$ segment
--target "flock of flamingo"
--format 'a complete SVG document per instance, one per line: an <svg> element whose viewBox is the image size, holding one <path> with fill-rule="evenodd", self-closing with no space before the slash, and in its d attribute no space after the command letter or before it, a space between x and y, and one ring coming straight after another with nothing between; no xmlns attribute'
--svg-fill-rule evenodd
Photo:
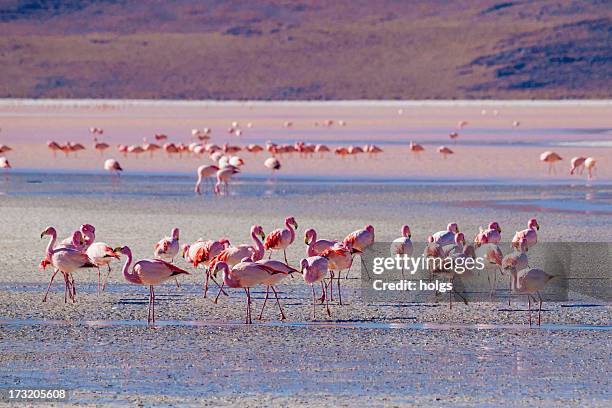
<svg viewBox="0 0 612 408"><path fill-rule="evenodd" d="M261 319L271 291L274 295L281 319L285 318L276 287L289 275L301 273L305 283L312 287L312 318L316 318L316 303L324 304L327 315L331 316L329 302L334 300L334 283L338 304L342 306L341 272L346 271L347 280L355 257L365 251L376 242L372 224L350 233L343 240L319 239L314 229L305 230L305 257L299 261L299 269L289 265L285 250L295 242L298 225L294 217L287 217L283 227L265 234L261 226L253 225L250 230L251 243L235 245L225 238L210 240L199 239L181 247L179 243L179 228L174 228L169 236L163 238L154 245L153 258L134 261L132 252L128 246L115 247L95 240L95 227L84 223L67 238L57 243L57 229L48 226L40 235L50 237L41 265L42 270L51 265L54 270L43 299L46 301L52 284L57 274L61 273L65 281L64 301L76 302L76 287L73 273L82 268L98 268L98 293L106 287L111 270L110 263L122 255L127 257L122 271L124 279L133 284L149 286L148 323L155 322L155 294L154 287L169 280L174 280L179 287L178 277L191 273L174 264L180 252L183 259L196 269L200 266L204 273L203 291L206 298L211 281L219 288L214 301L216 305L221 294L226 295L225 287L243 289L246 296L246 323L252 323L251 310L251 288L264 285L266 293L258 318ZM459 232L457 223L449 223L446 229L428 236L424 256L431 258L481 258L486 264L487 279L495 281L498 273L510 273L511 294L527 296L529 307L529 324L531 325L531 300L539 301L538 326L541 322L542 299L540 293L553 276L540 269L529 266L527 251L537 244L538 221L533 218L528 221L526 229L516 232L512 240L513 252L503 256L499 245L502 231L498 222L491 222L486 229L480 228L472 243L467 243L463 232ZM401 236L391 243L390 252L392 256L401 255L412 256L414 252L410 227L404 224L401 229ZM469 279L473 271L460 271L449 268L447 263L439 263L440 267L431 267L431 278ZM283 260L271 259L272 251L283 252ZM453 293L468 303L460 293L451 290L449 306L451 309ZM109 270L101 283L101 270L104 266ZM370 275L362 257L362 271ZM321 296L317 298L315 288L321 285ZM492 284L491 297L495 291L495 283Z"/></svg>
<svg viewBox="0 0 612 408"><path fill-rule="evenodd" d="M187 155L197 159L207 154L213 164L198 167L196 174L198 179L195 189L197 193L201 193L201 184L209 179L213 180L211 184L212 190L215 194L227 193L230 179L238 173L245 162L238 154L243 151L255 154L265 151L271 155L263 161L263 165L273 174L281 168L281 158L285 155L298 154L302 157L310 157L316 154L321 155L332 152L342 158L349 156L356 157L364 153L373 158L384 151L375 144L340 146L333 148L324 144L314 144L298 141L292 144L279 144L269 141L264 145L254 144L242 145L226 143L219 145L210 142L212 130L208 128L192 129L191 136L193 141L189 144L169 142L166 134L154 134L155 142L149 142L145 137L142 144L120 144L116 146L118 152L125 157L132 156L137 157L144 153L153 157L156 151L164 151L169 157ZM586 168L588 180L592 179L597 162L593 157L578 156L571 159L569 175L582 174ZM63 144L56 141L48 141L47 146L55 156L62 151L67 157L87 149L83 144L69 141ZM104 156L112 146L100 140L104 134L104 129L92 126L89 130L93 138L93 148ZM564 159L557 153L550 150L540 154L540 161L548 165L548 174L556 174L555 163ZM118 176L124 169L116 158L109 158L104 161L103 169ZM426 150L423 145L411 141L408 146L410 151L418 157ZM232 122L227 133L240 137L244 132L238 122ZM445 159L456 152L443 144L435 150ZM315 126L323 126L330 127L335 124L346 126L346 121L327 120L321 123L315 121ZM0 168L7 169L12 167L6 156L0 156ZM0 144L0 154L14 150L6 145ZM458 132L454 131L449 134L449 140L456 140L459 136ZM459 130L463 129L469 122L461 121L456 125ZM294 124L288 120L283 126L289 128ZM246 128L250 128L254 125L249 121ZM514 121L513 126L519 126L519 121Z"/></svg>

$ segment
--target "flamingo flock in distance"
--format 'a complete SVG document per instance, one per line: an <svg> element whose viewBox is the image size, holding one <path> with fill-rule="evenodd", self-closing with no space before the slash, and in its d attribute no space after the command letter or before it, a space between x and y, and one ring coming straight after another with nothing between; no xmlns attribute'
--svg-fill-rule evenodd
<svg viewBox="0 0 612 408"><path fill-rule="evenodd" d="M251 289L257 286L265 287L266 293L258 319L262 319L266 304L272 291L282 321L286 318L278 294L278 288L288 276L300 273L312 292L312 318L316 319L316 304L324 304L327 315L331 316L330 303L337 297L338 305L343 306L340 284L341 272L345 271L348 280L354 257L363 254L376 242L374 226L369 225L347 234L343 240L319 239L315 230L309 227L304 234L305 256L298 263L299 269L290 265L285 250L295 243L298 225L294 217L286 217L284 226L265 234L261 225L253 225L250 230L251 243L234 245L226 238L207 240L202 239L180 246L178 228L173 228L170 235L159 240L153 247L153 258L135 261L131 249L126 245L114 247L96 240L95 229L91 224L83 224L68 237L58 243L56 228L49 226L40 235L50 237L39 268L53 267L53 272L42 302L46 301L55 276L60 272L64 279L64 302L76 302L76 283L73 275L83 268L98 268L98 293L105 290L111 270L110 261L126 256L122 271L124 279L130 283L149 287L148 323L155 322L155 287L173 279L179 287L178 278L192 273L174 263L181 258L190 266L202 269L204 274L203 293L207 297L210 280L217 286L218 292L214 300L216 305L221 295L230 296L224 288L241 289L245 295L245 323L252 323L252 306ZM537 232L540 227L536 219L530 218L526 229L516 232L511 241L514 252L503 256L499 247L502 231L498 222L492 221L485 230L481 226L472 243L467 243L456 222L449 223L445 229L429 235L423 255L429 258L483 258L489 266L485 271L494 282L497 274L510 273L510 295L525 295L529 306L529 324L531 325L531 301L539 302L537 323L541 325L542 290L554 276L529 265L527 252L538 243ZM410 226L404 225L400 228L401 236L391 243L390 250L391 256L402 255L412 256L414 250ZM454 279L471 277L470 272L460 271L441 263L429 270L431 277ZM104 282L100 287L100 269L103 265L109 269ZM282 260L272 259L273 253L283 251ZM321 287L321 297L316 296L316 285ZM362 258L362 271L369 275ZM451 310L453 293L449 293ZM467 303L462 294L454 291Z"/></svg>

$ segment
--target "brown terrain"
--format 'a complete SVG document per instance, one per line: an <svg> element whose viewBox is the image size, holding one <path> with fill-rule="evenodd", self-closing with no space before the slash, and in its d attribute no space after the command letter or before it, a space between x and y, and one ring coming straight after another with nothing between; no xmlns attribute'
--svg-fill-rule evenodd
<svg viewBox="0 0 612 408"><path fill-rule="evenodd" d="M415 99L488 98L511 99L552 98L612 98L612 4L608 1L415 0L411 1L377 0L290 1L274 0L242 1L188 0L166 1L145 0L0 0L0 97L19 98L156 98L179 99Z"/></svg>

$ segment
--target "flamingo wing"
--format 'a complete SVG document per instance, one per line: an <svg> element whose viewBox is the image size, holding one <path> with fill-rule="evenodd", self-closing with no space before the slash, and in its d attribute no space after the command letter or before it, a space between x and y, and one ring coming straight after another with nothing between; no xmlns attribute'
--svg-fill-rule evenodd
<svg viewBox="0 0 612 408"><path fill-rule="evenodd" d="M264 245L265 249L268 250L275 247L279 246L282 240L282 232L280 229L276 229L269 233L265 240Z"/></svg>

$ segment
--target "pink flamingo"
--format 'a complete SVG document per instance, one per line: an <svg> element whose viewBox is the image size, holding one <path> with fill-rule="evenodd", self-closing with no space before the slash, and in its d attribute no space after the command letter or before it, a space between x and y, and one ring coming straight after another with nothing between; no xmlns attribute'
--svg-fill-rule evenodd
<svg viewBox="0 0 612 408"><path fill-rule="evenodd" d="M86 253L89 258L93 264L97 267L98 271L98 294L100 291L100 267L107 266L108 270L107 274L102 284L102 291L104 291L107 284L108 279L110 275L111 271L110 263L113 258L119 259L119 255L114 252L114 249L107 244L103 242L94 242L86 249Z"/></svg>
<svg viewBox="0 0 612 408"><path fill-rule="evenodd" d="M481 227L480 228L475 240L475 243L478 244L482 241L482 236L486 236L488 243L499 244L501 241L501 233L502 231L498 223L495 221L489 224L486 230Z"/></svg>
<svg viewBox="0 0 612 408"><path fill-rule="evenodd" d="M148 143L147 138L143 138L143 141L142 148L144 152L149 152L152 159L154 152L162 148L158 144L152 143Z"/></svg>
<svg viewBox="0 0 612 408"><path fill-rule="evenodd" d="M211 185L214 193L214 183L211 178L216 175L217 171L219 171L219 167L214 165L203 165L198 167L197 172L197 181L194 190L197 194L201 194L201 186L202 182L211 179Z"/></svg>
<svg viewBox="0 0 612 408"><path fill-rule="evenodd" d="M337 285L339 304L342 305L342 301L340 283L341 271L345 270L349 271L353 262L353 254L360 253L362 252L353 248L351 242L347 242L346 244L337 244L323 251L320 256L327 258L329 262L330 279L333 284L336 270L338 272ZM333 286L332 288L331 295L333 301Z"/></svg>
<svg viewBox="0 0 612 408"><path fill-rule="evenodd" d="M104 163L104 169L109 172L115 173L116 176L120 176L120 175L123 170L117 160L113 159L107 159Z"/></svg>
<svg viewBox="0 0 612 408"><path fill-rule="evenodd" d="M266 236L264 244L264 249L270 251L268 259L270 259L273 250L283 250L285 263L288 264L286 253L286 248L294 242L295 238L295 231L299 227L293 216L285 218L285 228L281 229L276 229L272 231Z"/></svg>
<svg viewBox="0 0 612 408"><path fill-rule="evenodd" d="M586 158L587 157L583 157L579 156L577 157L573 157L571 160L571 167L569 172L570 176L579 171L581 175L584 169L584 165Z"/></svg>
<svg viewBox="0 0 612 408"><path fill-rule="evenodd" d="M518 249L522 239L525 239L526 243L526 249L533 247L537 242L537 232L540 227L536 219L532 217L528 222L527 229L521 231L517 231L514 236L512 240L512 246Z"/></svg>
<svg viewBox="0 0 612 408"><path fill-rule="evenodd" d="M279 160L278 159L274 157L269 157L271 158L267 158L264 162L264 166L270 170L271 172L271 178L274 179L274 175L276 171L277 171L281 168L281 164Z"/></svg>
<svg viewBox="0 0 612 408"><path fill-rule="evenodd" d="M148 323L155 322L155 299L154 286L161 284L170 279L182 274L188 274L190 273L172 264L160 259L156 259L152 260L148 259L137 261L133 266L130 273L130 265L132 262L132 252L128 246L115 248L114 252L124 254L127 258L123 268L123 275L126 280L131 283L141 285L149 285L149 291Z"/></svg>
<svg viewBox="0 0 612 408"><path fill-rule="evenodd" d="M367 225L362 229L354 231L346 236L342 242L345 247L350 246L354 253L360 253L365 252L366 249L373 244L375 239L374 228L372 225ZM366 272L369 280L369 272L362 257L360 256L361 260L361 264ZM347 275L347 280L350 272L350 266Z"/></svg>
<svg viewBox="0 0 612 408"><path fill-rule="evenodd" d="M503 275L502 265L503 255L498 245L490 242L489 243L486 235L481 237L480 245L476 249L476 256L486 261L485 265L485 269L491 269L493 274L493 280L491 284L490 274L486 274L490 287L490 296L492 297L496 290L497 278L497 270Z"/></svg>
<svg viewBox="0 0 612 408"><path fill-rule="evenodd" d="M317 240L317 232L313 229L309 229L305 231L304 240L305 244L308 245L307 250L307 256L311 257L319 255L327 249L332 247L338 243L338 241L332 240L324 240L326 239Z"/></svg>
<svg viewBox="0 0 612 408"><path fill-rule="evenodd" d="M418 155L426 149L421 145L417 143L415 143L411 141L409 145L409 150L414 153Z"/></svg>
<svg viewBox="0 0 612 408"><path fill-rule="evenodd" d="M249 152L256 154L264 150L263 147L257 144L250 144L246 146L246 150Z"/></svg>
<svg viewBox="0 0 612 408"><path fill-rule="evenodd" d="M246 295L246 324L252 324L251 311L251 305L250 288L263 283L272 275L284 272L277 271L273 268L253 262L248 258L231 268L224 262L217 263L213 272L216 274L219 270L223 272L223 282L221 287L226 286L233 288L243 288Z"/></svg>
<svg viewBox="0 0 612 408"><path fill-rule="evenodd" d="M204 267L205 280L203 286L204 297L207 297L209 279L212 279L215 284L219 286L218 282L211 275L211 266L218 255L230 245L230 241L226 239L214 240L216 241L210 240L206 241L200 240L188 245L184 245L183 250L183 257L186 261L192 263L195 269L201 263ZM223 291L226 296L228 294Z"/></svg>
<svg viewBox="0 0 612 408"><path fill-rule="evenodd" d="M314 284L319 282L321 283L322 293L321 299L326 299L326 309L328 316L331 316L327 292L327 285L324 280L328 276L329 270L329 262L327 258L320 256L310 256L307 258L302 259L300 263L304 281L308 284L310 284L312 289L312 318L316 319L316 308L315 304L316 298Z"/></svg>
<svg viewBox="0 0 612 408"><path fill-rule="evenodd" d="M442 154L444 159L446 159L448 155L454 154L454 153L451 149L446 146L440 146L437 150L438 153Z"/></svg>
<svg viewBox="0 0 612 408"><path fill-rule="evenodd" d="M447 230L443 231L439 231L435 233L430 236L431 242L437 243L442 246L451 245L455 242L455 234L459 233L459 228L457 224L453 222L447 225Z"/></svg>
<svg viewBox="0 0 612 408"><path fill-rule="evenodd" d="M262 242L265 238L265 234L262 227L259 225L253 225L251 228L250 233L253 244L244 244L236 246L228 246L218 253L212 260L210 267L213 268L217 262L226 262L231 268L245 258L249 258L253 261L258 261L263 258L265 250Z"/></svg>
<svg viewBox="0 0 612 408"><path fill-rule="evenodd" d="M529 267L528 262L528 257L526 253L528 251L525 238L520 240L519 249L515 248L515 251L505 256L502 261L502 267L504 271L511 273L510 290L510 294L512 293L514 276L513 278L512 272L524 269ZM510 305L511 301L510 295L508 298L508 305Z"/></svg>
<svg viewBox="0 0 612 408"><path fill-rule="evenodd" d="M168 139L168 136L164 134L155 134L154 137L156 141L164 141Z"/></svg>
<svg viewBox="0 0 612 408"><path fill-rule="evenodd" d="M220 169L216 173L217 181L214 187L215 194L220 195L222 194L229 195L229 182L234 175L240 173L240 170L232 166L228 166ZM224 186L224 192L222 190L221 186Z"/></svg>
<svg viewBox="0 0 612 408"><path fill-rule="evenodd" d="M392 257L399 256L404 256L411 257L413 253L413 245L411 241L411 233L410 229L408 225L403 225L401 229L401 236L393 241L390 248L390 253ZM402 263L402 277L404 277L404 269Z"/></svg>
<svg viewBox="0 0 612 408"><path fill-rule="evenodd" d="M123 144L118 144L117 147L118 152L122 153L125 158L127 158L128 148L128 146Z"/></svg>
<svg viewBox="0 0 612 408"><path fill-rule="evenodd" d="M103 155L104 151L110 147L110 145L106 143L102 142L99 142L97 138L94 138L94 149L101 153L99 154L102 155Z"/></svg>
<svg viewBox="0 0 612 408"><path fill-rule="evenodd" d="M556 153L551 151L545 151L547 152L543 152L540 156L540 161L545 162L543 163L548 163L548 173L551 174L556 174L555 166L555 163L562 160L562 157Z"/></svg>
<svg viewBox="0 0 612 408"><path fill-rule="evenodd" d="M55 228L51 227L47 227L41 234L41 239L47 235L51 237L47 247L45 260L52 265L55 269L48 286L47 291L42 302L46 302L48 293L52 283L57 273L60 272L64 275L65 285L65 304L67 301L67 296L69 296L73 302L76 302L76 291L74 287L74 280L71 273L82 267L91 265L92 264L87 255L80 250L72 248L68 248L64 247L54 248L57 238L57 234Z"/></svg>
<svg viewBox="0 0 612 408"><path fill-rule="evenodd" d="M171 263L173 263L174 259L178 253L180 248L179 243L179 228L172 228L171 235L163 238L160 241L154 245L154 257L157 259L161 259L169 261ZM176 287L180 287L180 285L177 278L175 278Z"/></svg>
<svg viewBox="0 0 612 408"><path fill-rule="evenodd" d="M595 159L591 157L588 157L585 161L584 165L588 172L588 178L590 181L593 177L593 170L595 169L596 163L597 163Z"/></svg>
<svg viewBox="0 0 612 408"><path fill-rule="evenodd" d="M531 300L536 301L535 295L537 295L539 300L538 317L538 326L541 325L542 298L540 293L549 281L555 277L555 276L549 274L540 269L534 268L527 268L520 270L511 270L512 276L512 293L527 296L528 303L529 323L530 327L532 325L531 312Z"/></svg>
<svg viewBox="0 0 612 408"><path fill-rule="evenodd" d="M54 157L58 156L57 155L57 152L62 150L60 144L54 141L49 141L47 142L47 146L52 152Z"/></svg>
<svg viewBox="0 0 612 408"><path fill-rule="evenodd" d="M4 169L8 169L12 168L11 164L10 163L6 157L2 156L1 158L0 156L0 168Z"/></svg>
<svg viewBox="0 0 612 408"><path fill-rule="evenodd" d="M276 302L280 312L280 316L281 320L285 320L286 318L281 306L277 291L275 287L276 286L289 275L299 271L280 261L266 259L268 260L261 260L255 261L256 264L275 272L270 274L269 277L263 280L262 284L266 286L266 295L258 319L261 320L269 295L270 288L272 290L275 296Z"/></svg>
<svg viewBox="0 0 612 408"><path fill-rule="evenodd" d="M85 251L95 240L95 227L90 224L82 224L76 232L79 232L81 237L83 238L80 249ZM65 239L60 242L60 245L71 245L74 241L74 235L73 235Z"/></svg>

